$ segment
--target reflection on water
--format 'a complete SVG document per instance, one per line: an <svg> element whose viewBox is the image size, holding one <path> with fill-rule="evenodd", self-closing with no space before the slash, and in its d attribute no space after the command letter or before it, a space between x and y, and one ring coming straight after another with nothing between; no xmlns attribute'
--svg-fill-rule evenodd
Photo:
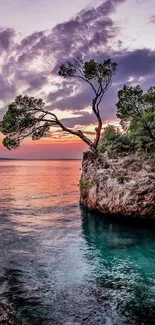
<svg viewBox="0 0 155 325"><path fill-rule="evenodd" d="M109 220L101 218L101 216L83 212L83 233L88 246L86 253L87 259L89 259L97 281L103 288L108 289L114 299L118 311L128 319L122 323L141 324L155 324L155 241L155 233L149 229L142 228L111 222Z"/></svg>
<svg viewBox="0 0 155 325"><path fill-rule="evenodd" d="M0 215L1 219L0 228L0 295L12 303L24 320L33 325L54 324L114 324L155 324L155 234L153 230L120 224L81 210L78 205L79 197L78 183L81 165L80 161L12 161L0 163L0 173L1 177L0 188L1 193L0 200Z"/></svg>

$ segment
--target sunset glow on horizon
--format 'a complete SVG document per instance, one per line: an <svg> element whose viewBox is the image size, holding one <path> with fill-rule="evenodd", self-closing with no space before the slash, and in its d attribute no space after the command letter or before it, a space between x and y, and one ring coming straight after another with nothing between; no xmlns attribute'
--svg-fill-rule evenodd
<svg viewBox="0 0 155 325"><path fill-rule="evenodd" d="M75 80L64 80L58 74L59 66L77 55L82 54L85 61L93 58L99 62L109 57L118 64L118 70L113 79L113 84L104 96L100 108L104 128L108 124L113 124L117 126L119 122L116 118L117 91L125 84L134 85L140 84L145 90L155 83L155 46L154 42L155 22L155 2L151 0L88 0L78 1L73 7L73 0L59 0L55 3L49 0L33 2L27 6L27 0L21 0L20 5L17 0L13 4L11 0L1 0L1 10L3 14L0 29L0 111L1 119L9 104L19 94L43 98L47 109L57 115L65 126L74 130L80 130L90 138L94 138L96 125L96 118L92 112L91 107L93 96L91 87L83 82ZM0 138L0 157L5 157L46 159L81 158L83 152L87 147L79 138L66 133L58 128L51 128L47 137L37 141L33 141L29 138L22 143L19 149L10 152L2 146L2 134ZM64 12L61 10L65 3ZM38 15L34 15L37 9Z"/></svg>

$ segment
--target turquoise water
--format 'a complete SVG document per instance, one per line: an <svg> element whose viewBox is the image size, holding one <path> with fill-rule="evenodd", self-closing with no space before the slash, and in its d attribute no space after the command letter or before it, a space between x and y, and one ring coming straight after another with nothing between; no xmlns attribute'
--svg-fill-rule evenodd
<svg viewBox="0 0 155 325"><path fill-rule="evenodd" d="M81 161L9 161L0 163L0 173L1 177L0 188L0 249L0 298L11 302L24 321L31 325L60 324L66 325L95 324L117 325L126 324L155 324L155 230L144 226L140 227L109 220L96 214L87 212L79 208L79 189L78 185L80 173Z"/></svg>

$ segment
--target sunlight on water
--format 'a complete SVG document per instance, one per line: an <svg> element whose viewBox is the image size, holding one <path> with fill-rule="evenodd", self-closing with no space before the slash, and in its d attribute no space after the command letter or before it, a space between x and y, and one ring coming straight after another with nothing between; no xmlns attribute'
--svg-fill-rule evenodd
<svg viewBox="0 0 155 325"><path fill-rule="evenodd" d="M93 213L85 212L79 208L79 182L81 162L77 161L2 161L0 165L0 173L1 177L0 188L1 193L0 200L1 213L0 234L0 291L1 297L11 302L22 317L29 324L107 324L146 324L155 324L155 232L148 228L125 225L114 222Z"/></svg>

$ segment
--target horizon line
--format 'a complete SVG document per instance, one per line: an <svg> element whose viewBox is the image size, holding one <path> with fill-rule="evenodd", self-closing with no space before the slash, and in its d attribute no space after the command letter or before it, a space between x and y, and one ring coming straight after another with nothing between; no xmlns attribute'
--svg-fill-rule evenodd
<svg viewBox="0 0 155 325"><path fill-rule="evenodd" d="M6 158L0 157L0 161L3 160L11 160L26 161L31 161L29 160L34 161L62 161L67 160L65 161L70 160L74 160L72 161L77 160L82 160L82 158L74 158L76 159L72 158L60 158L42 159L36 158L38 159L32 158Z"/></svg>

